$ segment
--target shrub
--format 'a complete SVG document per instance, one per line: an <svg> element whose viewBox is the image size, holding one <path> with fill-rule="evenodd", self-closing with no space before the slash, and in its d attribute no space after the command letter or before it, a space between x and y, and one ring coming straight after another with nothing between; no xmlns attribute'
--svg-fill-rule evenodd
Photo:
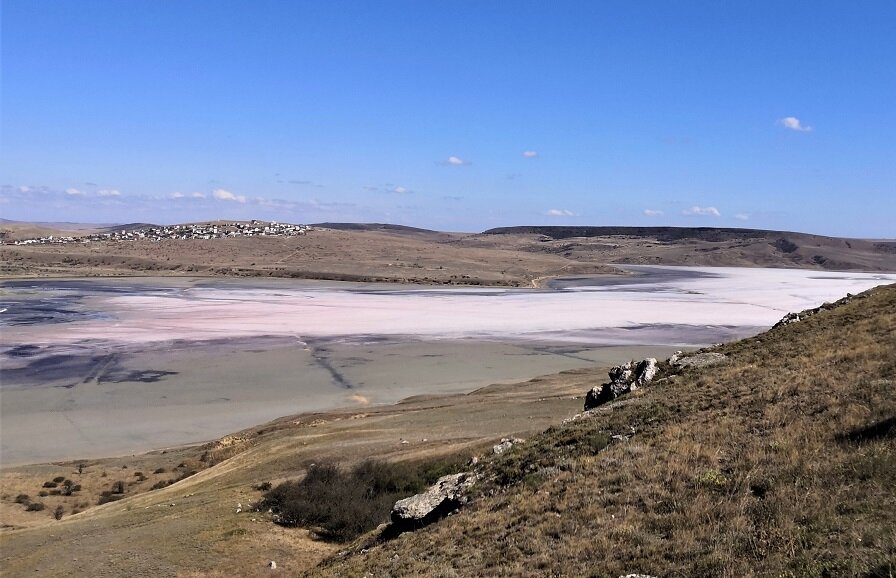
<svg viewBox="0 0 896 578"><path fill-rule="evenodd" d="M289 526L311 526L321 537L342 542L353 539L386 520L395 501L422 490L447 471L446 461L419 464L395 463L367 460L346 472L334 464L320 464L310 469L302 480L285 482L266 492L261 508L271 508L277 513L279 523Z"/></svg>
<svg viewBox="0 0 896 578"><path fill-rule="evenodd" d="M65 480L64 476L58 476L54 478L53 477L53 482L57 483L61 483Z"/></svg>
<svg viewBox="0 0 896 578"><path fill-rule="evenodd" d="M40 511L44 509L45 509L45 505L43 503L39 502L32 502L34 503L29 503L27 507L26 506L26 511Z"/></svg>
<svg viewBox="0 0 896 578"><path fill-rule="evenodd" d="M149 489L154 490L161 489L168 486L169 485L174 482L171 480L160 480Z"/></svg>
<svg viewBox="0 0 896 578"><path fill-rule="evenodd" d="M58 483L54 481L48 481L43 483L42 487L45 488L56 488L58 485Z"/></svg>
<svg viewBox="0 0 896 578"><path fill-rule="evenodd" d="M113 483L111 487L111 492L114 494L123 494L125 491L125 485L123 481L118 481Z"/></svg>
<svg viewBox="0 0 896 578"><path fill-rule="evenodd" d="M15 497L15 502L19 504L26 504L30 503L30 496L26 494L20 494Z"/></svg>
<svg viewBox="0 0 896 578"><path fill-rule="evenodd" d="M103 491L100 498L99 498L96 505L101 505L106 503L111 502L117 501L124 498L124 496L120 494L114 494L107 491Z"/></svg>
<svg viewBox="0 0 896 578"><path fill-rule="evenodd" d="M154 470L153 474L161 474L166 472L166 469L161 467Z"/></svg>
<svg viewBox="0 0 896 578"><path fill-rule="evenodd" d="M269 491L272 487L272 483L268 481L257 484L253 486L253 490L254 489L258 491Z"/></svg>
<svg viewBox="0 0 896 578"><path fill-rule="evenodd" d="M54 512L54 517L56 520L60 520L63 516L64 512L64 508L61 504L59 505L58 505Z"/></svg>
<svg viewBox="0 0 896 578"><path fill-rule="evenodd" d="M41 497L45 497L51 494L46 490L42 490L37 494Z"/></svg>

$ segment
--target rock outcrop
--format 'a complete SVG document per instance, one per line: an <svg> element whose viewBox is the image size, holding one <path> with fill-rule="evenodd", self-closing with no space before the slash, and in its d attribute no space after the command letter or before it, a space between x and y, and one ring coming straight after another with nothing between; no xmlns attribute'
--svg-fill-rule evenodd
<svg viewBox="0 0 896 578"><path fill-rule="evenodd" d="M525 440L518 438L502 438L500 443L493 446L492 450L495 455L499 455L510 449L514 445L519 444L524 442Z"/></svg>
<svg viewBox="0 0 896 578"><path fill-rule="evenodd" d="M464 472L444 476L423 493L397 501L393 507L391 515L392 530L400 532L421 527L437 520L449 514L464 504L466 500L464 494L477 480L476 475L470 472Z"/></svg>
<svg viewBox="0 0 896 578"><path fill-rule="evenodd" d="M638 362L634 361L621 365L613 367L608 374L610 382L594 387L587 393L584 407L586 411L609 402L624 394L642 387L648 383L655 377L657 370L657 361L653 358L648 358Z"/></svg>
<svg viewBox="0 0 896 578"><path fill-rule="evenodd" d="M681 355L679 351L669 358L669 365L678 368L685 368L692 367L697 368L708 367L721 364L727 361L727 356L723 354L715 352L707 352L690 355Z"/></svg>

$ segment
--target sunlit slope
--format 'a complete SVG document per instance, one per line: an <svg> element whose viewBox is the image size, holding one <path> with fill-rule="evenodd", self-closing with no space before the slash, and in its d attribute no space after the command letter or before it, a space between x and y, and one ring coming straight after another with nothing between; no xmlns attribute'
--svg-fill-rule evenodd
<svg viewBox="0 0 896 578"><path fill-rule="evenodd" d="M387 575L392 576L617 576L634 572L658 576L893 576L896 555L896 285L883 287L755 337L716 348L730 359L723 365L674 373L663 364L657 383L603 407L592 417L557 426L487 463L473 503L456 515L401 538L372 546L368 542L308 573L315 576Z"/></svg>

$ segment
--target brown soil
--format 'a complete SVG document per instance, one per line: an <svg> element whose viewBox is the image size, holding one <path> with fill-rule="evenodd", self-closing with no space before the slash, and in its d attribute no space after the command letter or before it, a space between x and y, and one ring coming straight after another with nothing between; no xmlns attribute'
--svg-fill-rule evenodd
<svg viewBox="0 0 896 578"><path fill-rule="evenodd" d="M541 277L587 275L618 272L607 263L725 266L795 267L834 270L896 271L896 253L892 243L842 239L792 233L744 231L742 235L685 235L680 231L673 237L659 232L582 236L559 234L553 237L536 232L510 230L500 234L473 234L443 233L411 229L357 226L337 229L313 229L307 236L115 242L55 245L0 246L0 275L8 277L160 275L261 276L358 281L380 281L402 283L528 286Z"/></svg>

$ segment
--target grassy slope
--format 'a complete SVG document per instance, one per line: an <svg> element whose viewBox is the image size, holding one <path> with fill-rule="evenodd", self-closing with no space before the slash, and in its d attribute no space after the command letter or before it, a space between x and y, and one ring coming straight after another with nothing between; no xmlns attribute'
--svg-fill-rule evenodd
<svg viewBox="0 0 896 578"><path fill-rule="evenodd" d="M753 338L718 347L731 358L727 366L687 371L673 377L665 366L659 383L599 410L594 417L555 427L483 466L489 481L479 484L475 501L458 515L398 539L332 559L309 573L314 576L541 576L617 576L634 571L659 576L893 576L896 571L896 406L896 285L870 291L865 297ZM636 431L628 441L616 442L603 449L611 434L630 433Z"/></svg>

